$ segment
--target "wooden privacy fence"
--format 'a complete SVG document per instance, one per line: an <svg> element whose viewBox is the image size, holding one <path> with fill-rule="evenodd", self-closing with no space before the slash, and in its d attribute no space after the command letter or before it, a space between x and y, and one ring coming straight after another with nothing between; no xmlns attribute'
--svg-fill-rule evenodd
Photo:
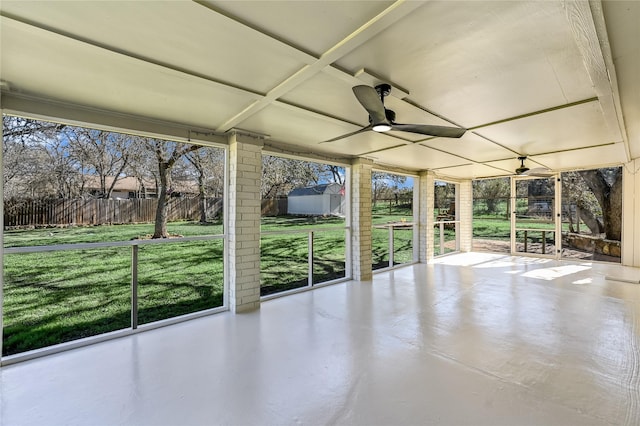
<svg viewBox="0 0 640 426"><path fill-rule="evenodd" d="M155 218L158 199L125 199L121 200L105 199L54 199L50 200L5 200L4 209L4 227L54 226L65 225L92 225L138 223L153 222ZM168 221L187 220L200 220L200 200L197 196L192 198L171 198L169 202L168 215ZM205 205L207 219L220 215L222 210L222 198L206 198Z"/></svg>
<svg viewBox="0 0 640 426"><path fill-rule="evenodd" d="M288 197L279 197L275 198L263 199L261 201L261 212L262 216L278 216L287 214L288 206Z"/></svg>

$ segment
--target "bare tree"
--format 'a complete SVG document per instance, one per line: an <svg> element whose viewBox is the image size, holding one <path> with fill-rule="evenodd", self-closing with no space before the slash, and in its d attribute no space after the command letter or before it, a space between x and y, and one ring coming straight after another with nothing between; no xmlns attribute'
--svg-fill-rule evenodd
<svg viewBox="0 0 640 426"><path fill-rule="evenodd" d="M3 115L3 179L5 198L18 197L52 196L55 191L52 182L52 165L49 160L49 155L46 148L48 141L54 138L65 126L61 124L34 120L16 116Z"/></svg>
<svg viewBox="0 0 640 426"><path fill-rule="evenodd" d="M384 199L393 197L397 189L403 185L406 181L406 176L394 174L374 171L372 174L372 202L374 206L379 199Z"/></svg>
<svg viewBox="0 0 640 426"><path fill-rule="evenodd" d="M56 197L61 198L73 198L82 195L84 186L84 176L81 171L82 167L81 163L72 153L72 148L67 139L59 133L54 137L49 139L44 149L45 150L47 159L45 168L40 171L40 179L46 179L45 184L53 184Z"/></svg>
<svg viewBox="0 0 640 426"><path fill-rule="evenodd" d="M316 163L273 156L265 155L262 162L261 194L263 199L270 198L274 198L279 195L285 195L293 189L297 187L307 186L318 183L319 179Z"/></svg>
<svg viewBox="0 0 640 426"><path fill-rule="evenodd" d="M147 139L145 142L147 147L155 156L159 181L158 203L156 213L154 232L152 238L166 238L169 236L167 230L168 208L171 193L173 190L172 186L171 173L176 164L186 155L201 148L201 146L190 144L179 144L175 142L153 139Z"/></svg>
<svg viewBox="0 0 640 426"><path fill-rule="evenodd" d="M198 190L200 217L200 223L207 223L207 209L206 202L208 194L221 194L224 181L224 164L223 151L219 149L209 148L205 148L187 153L185 157L195 169L198 186Z"/></svg>
<svg viewBox="0 0 640 426"><path fill-rule="evenodd" d="M132 152L131 146L139 142L139 137L118 133L84 128L68 127L64 132L71 146L71 153L79 162L83 175L95 176L99 187L96 194L100 198L110 198L117 182L125 177L123 173L131 160Z"/></svg>
<svg viewBox="0 0 640 426"><path fill-rule="evenodd" d="M344 168L339 166L331 165L326 165L326 167L331 174L333 182L338 183L343 186L345 182Z"/></svg>

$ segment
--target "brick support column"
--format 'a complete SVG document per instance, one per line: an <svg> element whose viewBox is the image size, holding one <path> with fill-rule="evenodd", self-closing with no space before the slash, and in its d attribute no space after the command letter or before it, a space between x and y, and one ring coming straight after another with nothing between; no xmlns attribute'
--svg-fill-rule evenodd
<svg viewBox="0 0 640 426"><path fill-rule="evenodd" d="M229 286L229 308L236 313L258 309L260 305L260 235L261 201L260 191L263 144L261 140L235 134L229 136L229 175L227 215L228 255L227 273Z"/></svg>
<svg viewBox="0 0 640 426"><path fill-rule="evenodd" d="M366 159L357 159L352 166L351 179L351 237L352 259L352 276L354 280L363 281L368 281L372 279L372 214L371 191L371 179L373 162Z"/></svg>
<svg viewBox="0 0 640 426"><path fill-rule="evenodd" d="M434 258L434 249L433 245L434 237L433 219L434 215L434 192L435 178L432 172L425 171L419 174L419 209L418 213L419 219L418 223L419 241L419 261L422 263L428 263Z"/></svg>
<svg viewBox="0 0 640 426"><path fill-rule="evenodd" d="M470 252L472 249L472 235L473 225L472 221L473 212L472 181L462 181L458 186L456 205L457 220L460 220L459 233L459 250L463 252Z"/></svg>

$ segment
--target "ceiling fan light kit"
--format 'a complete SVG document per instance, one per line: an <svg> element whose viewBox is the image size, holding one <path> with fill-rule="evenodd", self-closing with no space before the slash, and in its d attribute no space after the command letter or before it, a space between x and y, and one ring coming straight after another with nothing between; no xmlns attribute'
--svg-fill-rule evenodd
<svg viewBox="0 0 640 426"><path fill-rule="evenodd" d="M372 130L376 132L386 132L392 129L392 128L389 124L383 123L379 124L377 124L372 127Z"/></svg>

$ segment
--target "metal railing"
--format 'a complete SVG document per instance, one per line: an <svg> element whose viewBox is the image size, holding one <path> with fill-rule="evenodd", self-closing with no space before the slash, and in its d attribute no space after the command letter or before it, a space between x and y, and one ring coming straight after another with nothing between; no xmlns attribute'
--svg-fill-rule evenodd
<svg viewBox="0 0 640 426"><path fill-rule="evenodd" d="M269 298L282 295L294 291L298 291L310 288L315 286L345 281L351 278L350 270L349 266L350 262L348 252L350 232L351 227L345 226L343 227L315 228L294 230L276 231L261 231L261 237L278 236L287 236L306 235L307 245L306 267L307 271L306 285L300 286L289 286L284 282L281 288L263 295L263 298ZM317 259L316 254L316 235L331 232L344 232L345 251L344 260L344 276L331 280L319 282L315 282L314 264ZM269 271L261 267L261 274ZM292 271L289 271L289 277L293 276ZM283 274L276 274L280 276Z"/></svg>
<svg viewBox="0 0 640 426"><path fill-rule="evenodd" d="M88 337L74 338L70 340L2 357L2 365L33 358L47 354L59 352L73 348L90 344L135 332L138 328L151 329L226 310L226 290L223 285L222 305L216 306L167 318L153 319L141 327L139 323L139 288L138 271L140 262L139 257L139 247L144 246L153 246L217 240L224 240L225 234L184 237L165 239L157 239L85 243L62 244L41 246L9 247L3 248L3 256L68 251L85 251L108 248L131 247L130 289L131 313L130 327L95 334ZM108 258L103 261L108 262Z"/></svg>
<svg viewBox="0 0 640 426"><path fill-rule="evenodd" d="M445 228L454 229L454 233L458 233L457 232L460 222L459 220L437 220L434 222L434 226L437 226L439 230L439 234L435 236L439 242L438 247L440 253L435 253L434 249L434 255L442 255L447 253L446 248ZM456 251L459 249L456 242L456 249L451 251Z"/></svg>
<svg viewBox="0 0 640 426"><path fill-rule="evenodd" d="M414 222L402 222L398 223L394 222L393 223L379 224L372 225L374 229L388 229L388 262L387 266L380 267L377 270L387 269L395 266L399 263L410 263L415 261L413 254L413 234L415 230ZM395 244L396 240L396 236L395 231L398 229L402 229L406 230L409 229L412 231L411 259L409 262L396 262L396 257L397 253Z"/></svg>
<svg viewBox="0 0 640 426"><path fill-rule="evenodd" d="M516 238L516 242L522 245L522 253L533 253L545 255L549 254L554 256L555 244L555 229L535 228L515 228ZM547 254L547 241L551 242L550 248L551 252ZM523 239L522 243L519 242L518 233L521 233ZM538 233L540 233L540 238L536 238ZM533 243L533 247L529 242ZM528 249L533 248L532 251ZM519 252L521 250L515 250ZM529 234L534 234L533 236Z"/></svg>

